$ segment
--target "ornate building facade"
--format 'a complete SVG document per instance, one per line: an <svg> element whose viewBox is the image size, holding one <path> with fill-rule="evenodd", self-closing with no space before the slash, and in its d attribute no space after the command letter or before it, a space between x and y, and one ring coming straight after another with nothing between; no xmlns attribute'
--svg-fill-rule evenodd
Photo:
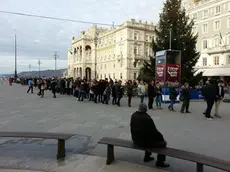
<svg viewBox="0 0 230 172"><path fill-rule="evenodd" d="M68 50L68 76L71 77L78 78L76 77L84 78L88 80L93 79L103 79L108 78L122 80L137 79L139 71L143 64L144 60L148 60L149 56L153 54L151 46L152 39L154 39L154 32L155 26L151 23L144 22L138 21L138 22L133 19L129 20L131 21L127 21L117 27L107 28L98 28L97 25L93 25L92 27L85 31L81 32L80 37L76 38L73 37L72 43L72 47Z"/></svg>
<svg viewBox="0 0 230 172"><path fill-rule="evenodd" d="M193 29L195 34L199 33L198 34L197 50L201 53L201 55L196 67L200 71L204 71L203 75L208 77L215 76L219 77L226 81L230 81L230 0L200 0L195 2L195 0L188 0L189 4L187 11L191 18L194 20L195 24Z"/></svg>

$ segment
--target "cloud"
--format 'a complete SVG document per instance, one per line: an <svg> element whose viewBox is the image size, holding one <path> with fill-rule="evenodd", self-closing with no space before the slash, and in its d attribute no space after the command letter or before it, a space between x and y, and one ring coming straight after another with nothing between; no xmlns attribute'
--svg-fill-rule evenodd
<svg viewBox="0 0 230 172"><path fill-rule="evenodd" d="M67 67L67 51L71 44L72 36L78 36L80 31L86 29L93 25L89 24L75 23L60 21L37 18L5 14L1 13L0 18L0 58L3 64L0 64L0 73L4 73L8 71L12 71L12 62L14 58L14 34L17 33L17 46L19 59L18 67L21 71L28 70L29 63L33 63L32 66L36 66L36 62L38 58L42 59L45 68L53 68L53 56L54 52L58 52L61 65ZM113 21L116 24L120 24L131 18L135 18L138 20L153 22L152 21L156 22L158 18L158 14L159 10L162 6L163 0L147 0L143 1L135 0L109 0L105 1L99 0L86 0L77 2L73 0L64 1L60 0L38 0L40 1L22 0L18 1L12 0L2 0L0 9L6 11L20 12L41 15L78 20L112 24Z"/></svg>

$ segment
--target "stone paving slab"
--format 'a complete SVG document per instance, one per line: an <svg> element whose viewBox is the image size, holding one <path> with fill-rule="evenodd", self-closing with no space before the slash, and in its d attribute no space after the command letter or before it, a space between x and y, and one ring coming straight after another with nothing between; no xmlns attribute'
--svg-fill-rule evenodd
<svg viewBox="0 0 230 172"><path fill-rule="evenodd" d="M41 171L39 171L31 169L0 169L0 172L167 172L167 171L159 169L147 167L140 165L135 164L121 161L117 161L112 164L108 166L105 164L106 160L105 158L101 157L90 156L82 155L78 155L73 158L63 162L53 162L53 164Z"/></svg>
<svg viewBox="0 0 230 172"><path fill-rule="evenodd" d="M35 94L26 94L27 87L19 85L8 86L8 83L0 84L0 131L7 131L55 132L74 133L82 137L82 139L71 142L71 146L67 147L67 164L70 157L74 159L78 153L83 154L106 157L106 146L96 144L101 138L106 136L126 139L130 140L131 138L129 125L131 114L136 111L140 100L136 98L132 99L132 108L127 107L127 99L123 98L121 102L121 107L110 105L96 104L87 101L79 102L74 97L57 95L57 99L53 99L49 91L45 91L45 97L42 99ZM177 148L223 159L229 160L230 154L230 139L229 135L230 125L230 113L229 104L225 103L221 103L220 112L223 118L212 121L207 121L202 114L206 106L204 102L192 102L190 106L191 114L180 114L179 111L181 104L177 104L174 108L178 111L174 113L168 111L167 105L163 105L163 110L151 111L148 112L155 122L158 129L163 133L164 137L167 141L169 147ZM28 166L36 170L51 169L55 168L55 164L56 144L51 140L42 140L40 145L45 145L45 148L33 150L33 145L37 142L29 139L25 143L23 139L0 138L0 148L1 152L0 161L0 167L14 168L14 166L21 168ZM119 148L115 148L115 153L116 159L129 162L152 167L154 163L143 163L142 160L144 153L140 151ZM195 164L173 158L167 158L168 162L171 166L168 171L177 172L195 172ZM204 167L207 172L218 172L219 170ZM24 150L25 156L21 157Z"/></svg>

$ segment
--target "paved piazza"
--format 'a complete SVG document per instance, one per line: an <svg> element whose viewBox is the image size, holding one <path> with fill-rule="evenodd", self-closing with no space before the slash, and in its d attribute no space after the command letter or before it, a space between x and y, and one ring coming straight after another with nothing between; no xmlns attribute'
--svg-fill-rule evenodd
<svg viewBox="0 0 230 172"><path fill-rule="evenodd" d="M77 166L76 163L83 159L85 164L92 162L96 165L101 164L97 171L120 171L120 165L124 167L124 171L130 171L137 172L143 169L154 172L153 163L142 164L143 152L119 148L115 148L115 155L117 160L126 161L124 162L118 162L110 166L111 170L106 170L104 157L106 156L106 146L96 144L102 137L107 136L127 139L131 139L129 129L130 116L137 108L139 99L134 99L132 108L127 107L127 100L125 97L121 103L122 107L92 103L87 101L83 102L78 102L75 97L62 96L58 95L57 99L53 99L49 90L45 94L45 98L42 99L35 94L25 94L27 87L19 85L13 85L11 88L7 83L0 84L0 131L60 132L77 134L66 143L67 153L66 161L56 162L56 141L51 140L31 139L0 138L0 167L2 172L15 171L21 170L6 170L9 169L22 169L42 171L55 171L67 171L72 168ZM208 121L203 117L202 113L205 108L205 102L191 102L191 114L181 114L178 112L172 113L168 111L165 104L163 110L149 112L156 124L158 128L163 134L168 143L169 147L178 148L224 159L229 160L230 154L230 112L230 104L224 103L221 104L221 114L223 118L212 121ZM195 172L195 164L172 158L166 159L171 166L168 170L174 172ZM212 172L217 172L218 170L205 167L205 171ZM66 164L69 165L68 169L64 169ZM180 104L175 109L179 111ZM128 162L135 163L130 166ZM83 170L72 170L71 171L85 171ZM80 167L84 169L84 164ZM144 167L139 165L146 165Z"/></svg>

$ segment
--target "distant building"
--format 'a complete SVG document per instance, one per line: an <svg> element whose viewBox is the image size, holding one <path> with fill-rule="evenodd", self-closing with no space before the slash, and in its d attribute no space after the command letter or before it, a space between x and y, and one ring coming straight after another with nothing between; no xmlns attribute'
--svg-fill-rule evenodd
<svg viewBox="0 0 230 172"><path fill-rule="evenodd" d="M153 54L151 46L152 39L154 38L154 32L155 26L151 23L144 22L144 23L140 21L138 22L133 19L129 20L117 27L107 28L98 28L97 25L94 25L86 31L81 32L81 36L77 38L73 38L72 43L72 47L68 51L68 76L71 77L77 78L77 77L89 79L102 79L109 78L121 80L137 79L139 71L143 64L144 60L148 60L149 56Z"/></svg>
<svg viewBox="0 0 230 172"><path fill-rule="evenodd" d="M199 35L197 45L197 49L201 54L200 58L196 66L197 70L205 72L202 74L209 77L216 76L226 81L230 81L230 0L200 0L196 3L195 0L187 0L188 7L187 11L191 18L194 19L195 24L193 29L195 34L196 32Z"/></svg>

